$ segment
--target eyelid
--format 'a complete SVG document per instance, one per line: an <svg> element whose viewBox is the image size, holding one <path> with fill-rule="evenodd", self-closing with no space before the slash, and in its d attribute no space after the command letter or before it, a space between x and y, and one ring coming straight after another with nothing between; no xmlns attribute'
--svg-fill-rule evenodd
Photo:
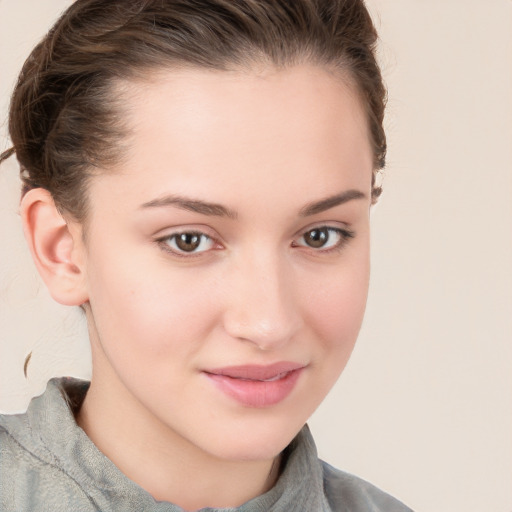
<svg viewBox="0 0 512 512"><path fill-rule="evenodd" d="M183 226L161 230L154 238L155 242L159 245L161 249L170 254L179 258L190 259L200 257L214 250L218 250L223 247L222 243L219 240L220 236L210 234L211 229L206 228L205 226L198 227L193 225L191 226ZM189 252L173 249L167 241L183 234L190 234L199 235L211 240L213 247L202 251L197 252L195 251Z"/></svg>
<svg viewBox="0 0 512 512"><path fill-rule="evenodd" d="M342 250L349 241L351 239L355 237L356 233L346 224L342 226L338 223L316 223L318 224L311 225L301 230L294 238L294 243L293 247L298 247L307 249L315 253L326 254ZM317 248L304 244L299 244L295 241L301 238L308 233L316 229L319 230L323 229L336 232L340 237L340 241L332 247L325 248L321 247Z"/></svg>
<svg viewBox="0 0 512 512"><path fill-rule="evenodd" d="M169 237L173 235L178 235L184 233L200 233L217 240L220 238L216 231L211 228L207 225L201 224L179 224L174 226L170 225L164 228L154 232L153 237L154 239L161 238L159 239Z"/></svg>
<svg viewBox="0 0 512 512"><path fill-rule="evenodd" d="M311 223L299 229L295 232L295 236L299 236L305 233L314 229L329 228L351 231L351 223L339 221L340 220L319 220Z"/></svg>

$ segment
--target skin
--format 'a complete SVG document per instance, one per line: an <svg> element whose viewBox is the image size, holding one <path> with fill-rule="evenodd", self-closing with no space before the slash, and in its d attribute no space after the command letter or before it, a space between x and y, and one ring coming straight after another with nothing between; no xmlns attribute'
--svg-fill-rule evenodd
<svg viewBox="0 0 512 512"><path fill-rule="evenodd" d="M369 221L372 157L365 114L353 89L342 78L310 64L286 69L261 68L256 71L216 72L194 69L157 72L146 82L123 83L129 139L123 165L92 179L86 243L82 242L81 226L68 221L76 272L80 272L81 302L85 303L93 357L92 384L76 420L92 440L124 473L159 500L171 501L190 511L205 507L235 507L271 488L276 479L279 455L326 396L347 363L363 319L369 279ZM289 396L269 407L247 407L222 392L202 373L206 369L245 364L266 365L281 361L299 362L305 367ZM169 194L221 205L231 213L230 217L187 210L183 204L158 204ZM205 232L199 252L177 255L174 233ZM362 196L304 216L306 206L347 191L357 191ZM326 247L310 247L305 232L328 226ZM346 239L336 229L351 233Z"/></svg>

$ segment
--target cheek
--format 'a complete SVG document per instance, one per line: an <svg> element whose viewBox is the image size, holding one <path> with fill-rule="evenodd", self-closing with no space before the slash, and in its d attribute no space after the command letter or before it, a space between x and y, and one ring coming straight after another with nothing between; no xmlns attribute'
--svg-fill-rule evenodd
<svg viewBox="0 0 512 512"><path fill-rule="evenodd" d="M106 352L111 352L111 356L124 359L153 359L157 362L164 356L171 354L179 356L181 352L192 353L214 323L217 316L214 293L205 293L214 287L207 277L196 271L172 269L161 263L148 266L138 265L135 258L109 260L115 261L115 265L108 265L106 256L100 264L93 265L97 270L90 280L90 298L97 334Z"/></svg>
<svg viewBox="0 0 512 512"><path fill-rule="evenodd" d="M305 420L312 414L332 388L347 364L355 344L363 319L367 297L369 277L369 266L367 254L363 251L358 253L358 257L352 262L346 260L328 269L310 273L301 283L302 308L306 337L311 356L311 377L302 391L301 400L297 407L297 414L302 414Z"/></svg>
<svg viewBox="0 0 512 512"><path fill-rule="evenodd" d="M341 352L340 356L349 355L357 338L363 319L367 298L369 279L369 264L367 256L363 254L356 262L344 265L323 277L321 284L309 288L307 292L308 301L307 312L308 322L317 334L317 339L322 340L324 350L330 352Z"/></svg>

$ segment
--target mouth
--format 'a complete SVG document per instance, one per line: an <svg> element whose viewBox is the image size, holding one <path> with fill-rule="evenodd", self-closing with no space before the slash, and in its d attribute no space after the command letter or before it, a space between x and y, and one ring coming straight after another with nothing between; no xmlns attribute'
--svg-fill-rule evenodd
<svg viewBox="0 0 512 512"><path fill-rule="evenodd" d="M266 366L252 365L236 366L207 370L203 373L219 390L232 399L247 407L263 408L275 405L287 398L293 390L306 365L290 362L281 362Z"/></svg>

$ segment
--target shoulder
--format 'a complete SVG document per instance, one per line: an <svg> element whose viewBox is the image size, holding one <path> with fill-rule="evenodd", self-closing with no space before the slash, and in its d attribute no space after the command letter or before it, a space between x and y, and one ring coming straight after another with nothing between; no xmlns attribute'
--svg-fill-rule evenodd
<svg viewBox="0 0 512 512"><path fill-rule="evenodd" d="M322 461L325 496L332 510L339 510L342 505L348 510L352 512L412 512L412 510L398 500L366 481L353 475L339 470Z"/></svg>
<svg viewBox="0 0 512 512"><path fill-rule="evenodd" d="M27 412L22 414L0 415L0 510L8 512L25 512L37 510L63 510L63 506L70 505L75 512L91 512L97 510L79 484L62 469L58 456L50 450L44 441L44 433L39 422L34 421L36 416L32 402ZM59 428L54 428L53 433L55 438L59 438Z"/></svg>
<svg viewBox="0 0 512 512"><path fill-rule="evenodd" d="M2 418L0 415L0 510L5 511L27 512L37 510L61 510L64 504L72 505L75 512L91 512L97 510L89 500L80 487L54 463L40 458L26 449L1 424Z"/></svg>
<svg viewBox="0 0 512 512"><path fill-rule="evenodd" d="M396 499L369 483L353 475L336 469L319 458L313 438L307 424L299 433L287 449L288 460L279 483L286 488L286 494L292 497L294 505L301 501L301 505L305 503L308 505L294 508L287 507L286 510L298 510L340 512L412 512L412 510Z"/></svg>

